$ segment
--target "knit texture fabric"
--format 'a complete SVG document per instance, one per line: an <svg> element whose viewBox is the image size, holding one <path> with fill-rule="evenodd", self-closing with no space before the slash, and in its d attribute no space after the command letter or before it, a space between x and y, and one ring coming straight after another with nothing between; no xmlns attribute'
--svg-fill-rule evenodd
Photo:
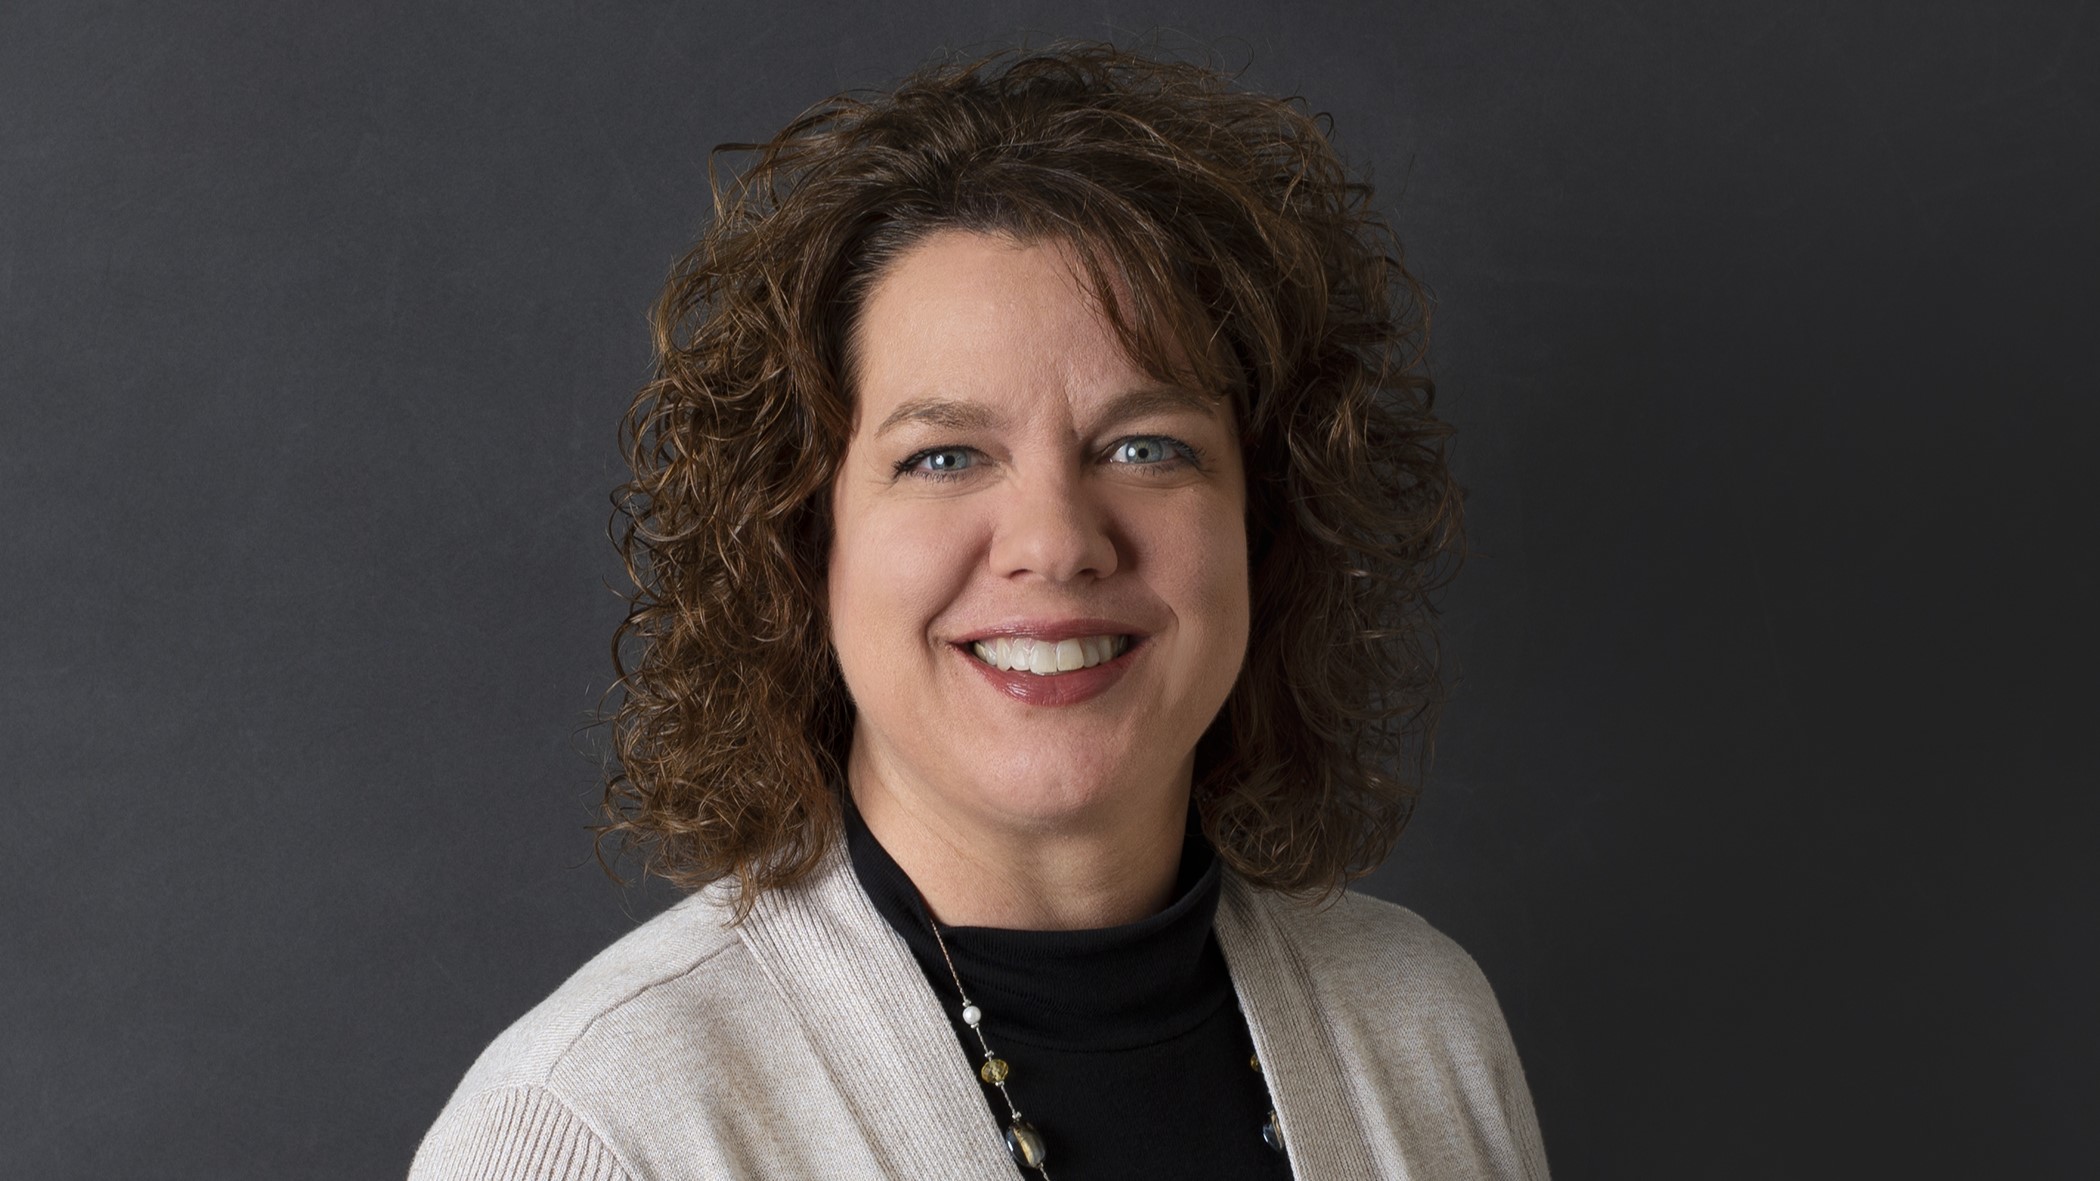
<svg viewBox="0 0 2100 1181"><path fill-rule="evenodd" d="M671 1181L690 1178L901 1178L970 1181L1018 1175L937 997L903 942L875 910L839 850L805 883L763 895L744 924L732 927L721 887L695 893L606 949L491 1044L464 1078L417 1151L410 1181ZM1353 893L1318 909L1255 888L1227 874L1216 917L1216 934L1280 1117L1292 1172L1300 1179L1545 1179L1546 1164L1522 1071L1492 991L1470 957L1408 910Z"/></svg>

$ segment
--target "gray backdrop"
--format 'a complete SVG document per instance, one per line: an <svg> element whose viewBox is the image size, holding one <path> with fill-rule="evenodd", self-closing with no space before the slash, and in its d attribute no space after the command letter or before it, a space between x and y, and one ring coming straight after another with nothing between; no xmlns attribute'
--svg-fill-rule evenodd
<svg viewBox="0 0 2100 1181"><path fill-rule="evenodd" d="M607 683L618 574L604 536L618 416L646 370L645 306L702 219L705 149L767 132L836 87L880 84L942 50L991 47L1017 33L1129 37L1160 26L1331 114L1438 295L1436 357L1478 551L1445 600L1457 693L1419 819L1370 890L1412 905L1478 956L1508 1009L1559 1177L2090 1176L2100 1152L2095 987L2093 523L2096 16L2083 4L2024 4L2016 17L1953 5L1393 4L771 4L10 4L0 11L0 720L0 1173L12 1177L391 1177L484 1042L668 895L614 889L589 859L598 742L585 727Z"/></svg>

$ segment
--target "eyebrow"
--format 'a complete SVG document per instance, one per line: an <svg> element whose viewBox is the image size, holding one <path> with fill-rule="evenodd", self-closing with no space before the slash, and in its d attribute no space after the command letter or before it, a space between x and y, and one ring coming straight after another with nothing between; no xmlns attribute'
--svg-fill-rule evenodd
<svg viewBox="0 0 2100 1181"><path fill-rule="evenodd" d="M920 423L946 430L964 431L985 429L996 426L1002 417L992 408L973 401L922 397L905 402L890 413L873 433L878 438L907 423ZM1176 386L1152 386L1127 391L1110 399L1099 418L1104 425L1156 413L1191 411L1211 418L1224 400Z"/></svg>

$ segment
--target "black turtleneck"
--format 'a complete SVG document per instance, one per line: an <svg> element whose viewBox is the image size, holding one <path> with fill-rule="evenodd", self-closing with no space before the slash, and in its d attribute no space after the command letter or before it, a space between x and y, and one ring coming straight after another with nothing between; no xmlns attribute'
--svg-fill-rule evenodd
<svg viewBox="0 0 2100 1181"><path fill-rule="evenodd" d="M1012 1068L1007 1084L1015 1103L1045 1139L1050 1174L1060 1181L1098 1181L1109 1178L1196 1177L1272 1181L1290 1176L1284 1157L1265 1144L1260 1131L1271 1107L1262 1076L1251 1067L1252 1048L1212 926L1220 888L1220 866L1206 842L1194 831L1185 838L1173 902L1158 914L1129 925L1078 931L1036 931L975 927L941 928L956 971L981 1010L984 1039ZM847 803L847 842L854 872L877 909L904 940L946 1012L973 1072L983 1057L975 1036L962 1022L956 986L932 932L931 919L915 886ZM1007 1108L994 1087L980 1084L1000 1127L1008 1122Z"/></svg>

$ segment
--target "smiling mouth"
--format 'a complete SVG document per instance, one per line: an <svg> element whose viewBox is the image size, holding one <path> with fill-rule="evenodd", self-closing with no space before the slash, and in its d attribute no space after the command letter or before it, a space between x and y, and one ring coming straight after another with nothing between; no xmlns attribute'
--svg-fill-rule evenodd
<svg viewBox="0 0 2100 1181"><path fill-rule="evenodd" d="M974 642L967 649L978 661L1003 671L1024 672L1041 677L1050 677L1095 666L1115 658L1128 650L1132 637L1125 635L1101 635L1053 641L1018 637L1004 637Z"/></svg>

